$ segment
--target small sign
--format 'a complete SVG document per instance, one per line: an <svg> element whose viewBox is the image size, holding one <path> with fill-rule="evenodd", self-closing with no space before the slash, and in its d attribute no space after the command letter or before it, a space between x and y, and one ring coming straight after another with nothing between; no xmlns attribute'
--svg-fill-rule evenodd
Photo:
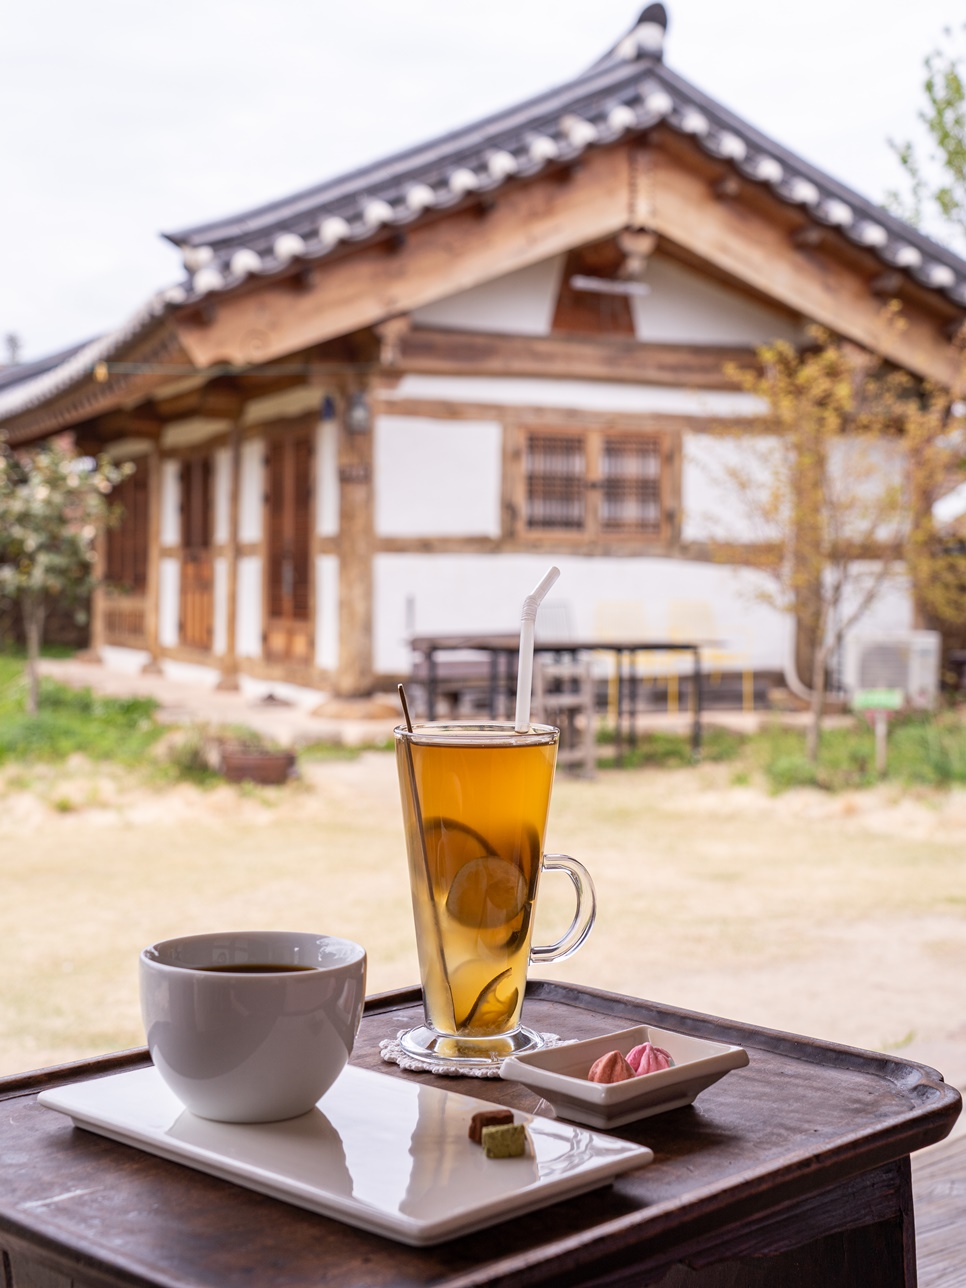
<svg viewBox="0 0 966 1288"><path fill-rule="evenodd" d="M890 688L875 689L859 690L853 695L852 704L853 709L861 711L892 710L900 710L904 703L904 695L903 690Z"/></svg>

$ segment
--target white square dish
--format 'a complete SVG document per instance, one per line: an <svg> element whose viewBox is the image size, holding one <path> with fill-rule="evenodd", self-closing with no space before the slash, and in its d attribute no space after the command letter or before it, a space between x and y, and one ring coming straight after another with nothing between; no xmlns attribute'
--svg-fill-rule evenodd
<svg viewBox="0 0 966 1288"><path fill-rule="evenodd" d="M553 1107L558 1117L600 1128L612 1128L691 1104L700 1093L730 1071L750 1063L746 1049L649 1026L641 1025L589 1039L547 1048L504 1060L500 1075L507 1080L519 1082L543 1096ZM673 1062L671 1068L611 1084L593 1083L586 1078L591 1065L603 1055L615 1050L626 1056L635 1046L647 1042L667 1050Z"/></svg>
<svg viewBox="0 0 966 1288"><path fill-rule="evenodd" d="M431 1084L349 1066L309 1113L281 1122L243 1124L208 1121L187 1111L151 1066L42 1091L39 1103L69 1116L75 1125L312 1211L414 1246L428 1245L487 1227L609 1183L622 1173L648 1165L655 1157L649 1147L517 1111L514 1119L526 1126L529 1144L526 1156L493 1160L468 1136L472 1114L498 1106Z"/></svg>

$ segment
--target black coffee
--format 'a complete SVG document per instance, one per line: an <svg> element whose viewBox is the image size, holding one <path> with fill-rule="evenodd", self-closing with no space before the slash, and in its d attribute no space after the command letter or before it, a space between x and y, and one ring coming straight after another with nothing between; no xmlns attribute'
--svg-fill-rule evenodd
<svg viewBox="0 0 966 1288"><path fill-rule="evenodd" d="M306 965L245 963L238 963L236 964L218 964L193 968L204 971L213 972L254 974L267 974L312 971L317 967Z"/></svg>

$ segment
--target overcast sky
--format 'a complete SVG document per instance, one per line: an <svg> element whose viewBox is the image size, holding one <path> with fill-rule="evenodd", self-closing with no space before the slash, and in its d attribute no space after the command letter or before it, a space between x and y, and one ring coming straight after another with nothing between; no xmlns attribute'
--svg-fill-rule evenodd
<svg viewBox="0 0 966 1288"><path fill-rule="evenodd" d="M572 76L603 54L634 22L643 0L410 0L169 0L158 6L121 0L0 0L0 335L19 333L27 360L117 327L155 291L181 278L179 254L158 234L268 201L501 108ZM708 93L810 161L876 200L902 180L886 139L915 135L925 55L944 40L943 28L963 22L962 0L813 0L786 6L771 0L670 0L666 63Z"/></svg>

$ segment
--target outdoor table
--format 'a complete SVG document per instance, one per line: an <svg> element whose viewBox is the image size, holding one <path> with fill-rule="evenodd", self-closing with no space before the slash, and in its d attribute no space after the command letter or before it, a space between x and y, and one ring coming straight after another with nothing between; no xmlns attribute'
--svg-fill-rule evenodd
<svg viewBox="0 0 966 1288"><path fill-rule="evenodd" d="M961 1110L960 1094L931 1069L901 1059L754 1027L589 988L538 981L529 984L524 1018L538 1029L576 1040L643 1023L745 1046L751 1061L702 1093L694 1105L622 1127L615 1134L654 1149L654 1163L619 1177L612 1185L433 1247L414 1249L324 1218L80 1129L36 1102L39 1090L148 1063L143 1050L0 1080L0 1245L4 1288L294 1288L424 1285L468 1288L472 1285L624 1285L667 1284L798 1288L911 1285L917 1282L909 1154L946 1136ZM352 1059L355 1064L396 1077L437 1081L427 1074L405 1073L381 1060L378 1041L421 1019L421 993L413 989L370 998ZM516 1083L446 1077L447 1088L537 1113L539 1098Z"/></svg>
<svg viewBox="0 0 966 1288"><path fill-rule="evenodd" d="M534 642L534 653L576 658L581 653L604 652L614 654L617 680L615 720L615 759L620 763L625 745L636 746L636 721L639 684L634 665L635 655L641 652L690 654L692 665L692 753L698 757L701 744L701 642L570 640L541 639ZM427 719L435 720L438 691L438 658L441 653L474 651L490 654L488 704L490 719L498 719L504 710L511 712L516 688L519 636L510 634L416 635L409 640L412 650L422 657L426 666Z"/></svg>

